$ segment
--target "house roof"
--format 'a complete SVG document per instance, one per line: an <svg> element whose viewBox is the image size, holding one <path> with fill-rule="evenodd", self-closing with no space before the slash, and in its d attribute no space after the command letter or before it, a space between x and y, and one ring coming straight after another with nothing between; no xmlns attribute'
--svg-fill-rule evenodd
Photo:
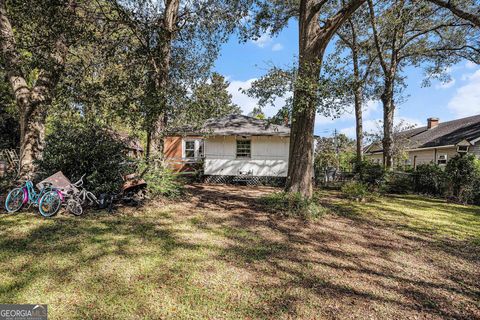
<svg viewBox="0 0 480 320"><path fill-rule="evenodd" d="M232 114L224 117L208 119L205 123L198 131L188 126L176 128L169 132L170 135L180 134L185 135L204 135L202 134L221 136L237 135L272 136L290 136L290 128L284 125L279 125L273 124L266 120L263 120L248 116Z"/></svg>
<svg viewBox="0 0 480 320"><path fill-rule="evenodd" d="M122 142L125 146L125 148L138 151L143 152L144 150L139 139L135 137L133 137L125 133L121 132L114 131L112 130L111 132L112 136Z"/></svg>
<svg viewBox="0 0 480 320"><path fill-rule="evenodd" d="M480 115L440 123L435 127L430 129L426 126L404 131L397 134L397 138L406 139L407 141L406 145L408 149L417 149L455 145L464 140L471 141L480 137ZM382 152L382 145L376 142L369 147L368 152Z"/></svg>

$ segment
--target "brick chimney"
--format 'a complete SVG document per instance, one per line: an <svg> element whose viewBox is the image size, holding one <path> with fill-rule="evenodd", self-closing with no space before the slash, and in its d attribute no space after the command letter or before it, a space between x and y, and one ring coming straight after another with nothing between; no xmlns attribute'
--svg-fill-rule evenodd
<svg viewBox="0 0 480 320"><path fill-rule="evenodd" d="M428 126L427 124L428 129L432 129L438 126L439 122L439 118L428 118L427 120L428 124Z"/></svg>

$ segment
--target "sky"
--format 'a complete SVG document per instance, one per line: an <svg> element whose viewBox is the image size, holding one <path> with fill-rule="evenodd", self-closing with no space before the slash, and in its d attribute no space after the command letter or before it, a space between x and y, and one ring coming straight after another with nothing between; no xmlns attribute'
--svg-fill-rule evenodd
<svg viewBox="0 0 480 320"><path fill-rule="evenodd" d="M409 68L405 71L407 87L405 94L406 98L404 102L396 107L396 121L415 126L425 125L428 117L437 117L442 121L446 121L474 115L480 114L480 66L464 61L450 68L451 81L445 84L434 80L429 88L421 86L424 75L422 68ZM257 105L257 101L241 93L238 89L248 89L253 81L265 74L272 66L283 67L291 66L298 59L298 31L296 23L292 22L276 37L272 38L265 34L257 40L240 43L234 34L227 43L223 45L214 69L226 77L230 84L228 89L233 98L234 103L240 106L244 114L248 114ZM354 138L355 132L355 120L352 108L347 106L347 110L336 119L332 119L317 115L314 134L322 136L331 136L335 130ZM383 116L382 107L380 101L368 101L364 109L364 131L375 132L379 130L378 122ZM262 109L267 116L273 116L283 104L279 99L275 106Z"/></svg>

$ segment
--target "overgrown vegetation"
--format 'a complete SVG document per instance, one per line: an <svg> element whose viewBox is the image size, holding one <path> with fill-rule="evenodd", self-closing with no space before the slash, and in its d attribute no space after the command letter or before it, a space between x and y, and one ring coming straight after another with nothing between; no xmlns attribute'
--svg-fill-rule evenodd
<svg viewBox="0 0 480 320"><path fill-rule="evenodd" d="M366 200L369 195L371 195L370 191L368 190L368 186L364 184L361 182L354 181L350 181L345 184L341 187L341 190L345 197L352 200L358 201L362 201Z"/></svg>
<svg viewBox="0 0 480 320"><path fill-rule="evenodd" d="M430 164L422 164L417 166L416 170L414 170L412 174L413 181L413 190L418 193L422 194L437 195L442 195L444 186L445 179L445 175L443 170L437 165L432 163Z"/></svg>
<svg viewBox="0 0 480 320"><path fill-rule="evenodd" d="M75 120L57 120L52 123L51 130L46 139L46 144L43 154L43 158L39 163L42 178L61 171L74 182L85 174L84 183L86 188L97 194L104 192L115 192L119 190L123 182L122 175L129 172L128 159L126 155L124 143L117 138L114 133L97 123L81 118L75 118Z"/></svg>
<svg viewBox="0 0 480 320"><path fill-rule="evenodd" d="M453 201L466 204L480 204L480 160L473 155L466 155L462 156L458 155L450 160L444 168L432 163L418 165L415 170L411 169L401 172L386 172L381 165L366 161L355 167L356 175L356 182L347 183L341 188L347 198L361 199L371 192L377 191L388 193L400 194L415 193L446 198Z"/></svg>
<svg viewBox="0 0 480 320"><path fill-rule="evenodd" d="M480 200L480 160L475 157L475 155L470 154L463 156L456 156L447 163L445 170L445 174L447 182L445 188L447 197L452 197L456 200L462 203L473 203Z"/></svg>
<svg viewBox="0 0 480 320"><path fill-rule="evenodd" d="M179 176L170 169L163 166L156 166L152 165L148 166L145 162L140 165L140 171L145 171L143 178L147 184L147 189L151 197L163 196L169 198L177 198L182 195L184 189L183 184L180 180Z"/></svg>
<svg viewBox="0 0 480 320"><path fill-rule="evenodd" d="M311 198L311 199L303 197L300 193L276 192L260 198L260 202L267 210L287 216L296 217L300 217L306 219L316 219L325 214L328 211L318 203L316 197Z"/></svg>
<svg viewBox="0 0 480 320"><path fill-rule="evenodd" d="M365 184L370 188L375 189L379 188L385 181L386 172L384 168L379 164L374 163L370 161L363 161L356 164L354 168L357 180Z"/></svg>

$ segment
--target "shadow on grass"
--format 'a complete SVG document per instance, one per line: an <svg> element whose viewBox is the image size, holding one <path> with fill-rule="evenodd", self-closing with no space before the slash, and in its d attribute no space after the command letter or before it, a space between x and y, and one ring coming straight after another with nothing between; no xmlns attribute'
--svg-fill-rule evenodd
<svg viewBox="0 0 480 320"><path fill-rule="evenodd" d="M95 269L101 260L103 264L110 259L122 259L133 263L147 257L164 256L167 260L175 251L182 250L198 251L203 246L179 240L176 232L172 230L164 219L153 219L148 217L134 216L92 216L80 219L73 217L58 217L48 220L29 214L19 214L15 217L19 223L15 225L10 221L0 220L0 228L2 236L0 240L0 261L2 265L2 273L9 276L12 280L0 282L0 298L6 303L18 303L23 293L31 289L32 284L49 279L57 286L63 284L69 284L78 272L87 272ZM22 229L18 227L24 222L29 226ZM137 249L144 247L141 251Z"/></svg>
<svg viewBox="0 0 480 320"><path fill-rule="evenodd" d="M209 309L203 315L213 317L226 313L225 318L444 318L468 319L478 318L479 288L478 268L480 260L478 247L464 241L441 242L434 238L399 231L394 225L366 217L362 212L364 204L348 206L330 202L332 210L346 210L341 216L329 216L314 223L264 213L257 205L257 193L248 188L231 188L229 194L223 194L213 187L194 186L190 191L193 198L184 204L187 208L183 214L159 212L147 215L92 216L83 218L63 217L47 220L29 215L0 220L0 260L4 276L0 284L0 299L6 303L15 301L32 291L32 285L41 284L48 295L52 281L58 287L76 291L77 272L89 279L81 285L81 299L68 308L79 318L126 316L133 313L140 318L161 318L157 309L149 304L169 297L192 312L183 318L201 317L199 311L207 307L220 312L214 315ZM212 268L211 278L215 276L217 269L225 265L242 280L238 291L224 293L210 292L205 278L196 279L197 271ZM123 267L132 268L147 264L140 274L117 270L121 259ZM202 242L194 237L205 233L212 236L214 244ZM179 310L174 310L170 317L182 318ZM223 286L231 286L227 279L221 279ZM181 223L188 223L191 229L182 227ZM400 213L389 209L391 215ZM99 291L101 299L94 300ZM250 289L254 298L247 295ZM217 305L208 304L213 299ZM370 203L372 207L381 203Z"/></svg>
<svg viewBox="0 0 480 320"><path fill-rule="evenodd" d="M279 218L261 213L254 207L248 205L241 207L246 210L241 214L231 214L221 218L206 218L201 223L195 222L197 228L230 239L233 244L222 250L218 257L253 274L258 281L257 287L260 292L269 293L262 304L256 307L262 317L305 316L305 303L317 304L318 317L378 317L397 318L434 317L464 319L479 317L478 304L480 300L478 270L480 263L478 248L469 241L442 240L412 233L397 232L398 226L366 217L362 211L365 204L397 216L402 215L401 211L383 207L381 202L362 204L353 203L349 206L328 201L323 204L339 214L341 218L331 217L317 223L307 224L303 221ZM218 210L230 207L222 201L215 202L215 191L198 188L195 192L202 201L202 206L217 206ZM236 202L247 204L252 202L252 197L237 194L228 196ZM453 264L460 261L469 267L456 269ZM439 203L426 201L433 206ZM336 306L332 314L331 306ZM410 231L419 232L418 228Z"/></svg>

